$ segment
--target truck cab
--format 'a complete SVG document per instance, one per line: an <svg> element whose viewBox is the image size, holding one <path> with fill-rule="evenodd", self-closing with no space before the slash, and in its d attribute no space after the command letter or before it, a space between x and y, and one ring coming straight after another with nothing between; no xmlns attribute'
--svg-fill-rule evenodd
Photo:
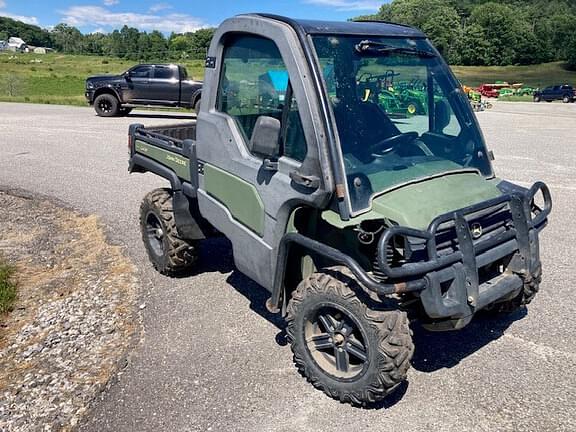
<svg viewBox="0 0 576 432"><path fill-rule="evenodd" d="M404 380L413 349L408 320L417 320L429 330L454 330L462 328L482 309L503 312L526 306L536 294L542 277L537 240L551 210L551 198L547 186L539 182L527 189L496 177L485 141L466 96L443 59L423 33L410 27L378 22L316 22L262 14L238 16L225 21L216 32L207 57L203 101L196 123L148 129L133 124L130 133L130 172L153 172L170 180L171 188L150 193L142 203L140 220L144 243L154 267L169 275L196 262L198 241L217 234L230 238L236 268L270 291L267 309L284 315L296 365L313 384L331 396L355 404L371 404L392 392ZM396 88L417 82L421 109L392 111L389 99L396 94L384 78L374 80L367 98L363 77L393 77Z"/></svg>

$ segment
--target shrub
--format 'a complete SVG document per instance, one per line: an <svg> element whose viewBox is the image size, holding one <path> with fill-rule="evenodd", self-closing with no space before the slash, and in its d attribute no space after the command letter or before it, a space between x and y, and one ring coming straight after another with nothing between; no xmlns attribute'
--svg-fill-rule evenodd
<svg viewBox="0 0 576 432"><path fill-rule="evenodd" d="M17 291L16 283L13 278L15 272L15 268L0 259L0 314L8 312L12 310L12 306L16 299L16 289Z"/></svg>

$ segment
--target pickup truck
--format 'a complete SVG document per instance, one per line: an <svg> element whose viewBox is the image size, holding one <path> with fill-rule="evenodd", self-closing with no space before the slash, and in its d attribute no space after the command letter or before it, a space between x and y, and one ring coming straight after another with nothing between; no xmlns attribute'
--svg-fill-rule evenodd
<svg viewBox="0 0 576 432"><path fill-rule="evenodd" d="M576 98L576 90L570 85L562 85L550 86L543 89L535 91L533 97L534 102L538 102L542 101L551 102L557 100L561 100L565 103L575 102Z"/></svg>
<svg viewBox="0 0 576 432"><path fill-rule="evenodd" d="M171 64L139 64L116 76L107 75L101 76L94 76L87 78L85 94L88 103L93 106L98 115L104 117L110 117L129 114L132 109L137 106L154 106L190 108L198 111L200 105L202 86L202 82L194 80L188 74L184 66Z"/></svg>
<svg viewBox="0 0 576 432"><path fill-rule="evenodd" d="M468 100L444 59L422 32L406 26L375 22L328 22L300 20L265 14L241 15L224 21L215 33L207 56L203 101L196 121L168 126L147 128L135 123L129 129L129 172L154 174L169 180L169 187L153 190L145 196L140 207L140 228L145 249L154 268L168 276L193 275L201 251L200 242L220 235L229 238L236 268L270 292L266 305L269 312L283 314L296 368L315 386L338 400L356 405L371 405L397 389L405 379L414 350L410 327L419 323L427 329L438 331L462 329L482 309L494 314L510 313L532 302L541 284L542 268L539 255L539 238L553 206L549 190L541 181L528 188L498 178L493 172L492 159ZM375 98L366 98L360 78L368 73L378 76L392 73L405 83L419 81L425 110L399 115L379 103L379 91L389 91L374 85ZM258 343L248 336L236 343Z"/></svg>

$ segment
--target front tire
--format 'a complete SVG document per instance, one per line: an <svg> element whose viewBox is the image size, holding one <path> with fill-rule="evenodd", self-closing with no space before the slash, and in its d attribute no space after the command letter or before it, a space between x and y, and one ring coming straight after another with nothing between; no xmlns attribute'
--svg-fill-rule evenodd
<svg viewBox="0 0 576 432"><path fill-rule="evenodd" d="M120 107L118 99L114 96L109 94L100 94L94 101L94 107L96 112L98 116L103 117L113 117L118 115L120 111Z"/></svg>
<svg viewBox="0 0 576 432"><path fill-rule="evenodd" d="M294 361L298 369L314 386L333 398L356 405L363 405L380 401L395 390L406 378L414 348L406 314L397 310L379 310L370 307L357 296L355 290L359 288L355 281L338 272L329 271L314 274L302 281L293 293L287 309L287 334L294 356Z"/></svg>
<svg viewBox="0 0 576 432"><path fill-rule="evenodd" d="M167 189L156 189L145 196L140 208L140 224L143 241L150 260L157 271L165 275L175 275L191 267L197 259L197 250L196 245L181 238L178 233L174 217L171 191Z"/></svg>
<svg viewBox="0 0 576 432"><path fill-rule="evenodd" d="M572 98L570 96L566 95L565 95L562 100L564 104L565 102L566 104L572 102Z"/></svg>
<svg viewBox="0 0 576 432"><path fill-rule="evenodd" d="M534 102L537 103L541 102L541 97L539 96L534 96L533 99Z"/></svg>

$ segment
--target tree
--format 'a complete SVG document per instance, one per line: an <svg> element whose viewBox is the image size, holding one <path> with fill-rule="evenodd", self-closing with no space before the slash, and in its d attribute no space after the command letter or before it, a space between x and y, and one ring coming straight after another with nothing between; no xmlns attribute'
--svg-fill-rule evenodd
<svg viewBox="0 0 576 432"><path fill-rule="evenodd" d="M64 23L62 23L55 26L51 33L53 44L55 48L65 53L79 53L82 51L83 37L82 33L76 28Z"/></svg>

